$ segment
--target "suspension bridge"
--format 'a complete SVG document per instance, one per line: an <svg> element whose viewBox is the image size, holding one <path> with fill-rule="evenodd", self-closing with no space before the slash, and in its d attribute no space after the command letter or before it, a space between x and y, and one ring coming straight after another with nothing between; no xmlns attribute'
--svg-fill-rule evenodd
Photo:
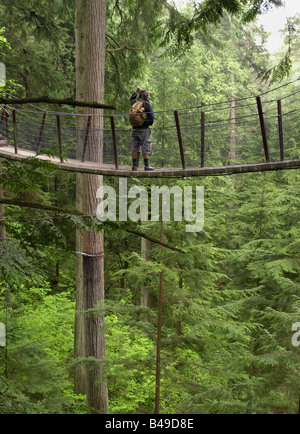
<svg viewBox="0 0 300 434"><path fill-rule="evenodd" d="M128 120L128 114L104 114L102 110L91 109L90 114L78 114L66 112L46 111L32 104L24 106L12 103L1 106L0 131L0 157L12 160L21 160L33 158L50 161L62 170L100 175L130 177L187 177L267 171L300 168L299 146L300 140L300 78L263 94L193 107L155 112L155 123L151 129L153 148L149 163L155 167L155 171L145 171L142 166L134 173L131 168L131 127Z"/></svg>

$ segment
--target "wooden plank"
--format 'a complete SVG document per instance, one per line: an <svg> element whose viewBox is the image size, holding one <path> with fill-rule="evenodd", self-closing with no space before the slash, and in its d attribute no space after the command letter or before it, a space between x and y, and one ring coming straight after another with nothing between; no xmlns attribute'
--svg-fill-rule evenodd
<svg viewBox="0 0 300 434"><path fill-rule="evenodd" d="M146 178L183 177L229 175L241 173L261 172L266 171L293 169L300 169L300 159L294 160L287 160L268 163L250 164L227 166L196 168L180 169L182 168L171 168L157 169L153 171L149 171L139 170L133 173L130 166L120 166L117 171L113 164L82 163L76 160L65 160L62 165L59 158L51 158L39 155L37 158L47 160L58 166L60 170L65 170L73 172L87 173L99 175ZM0 148L0 157L19 161L26 158L35 157L36 153L19 149L17 154L14 153L14 148L10 147Z"/></svg>

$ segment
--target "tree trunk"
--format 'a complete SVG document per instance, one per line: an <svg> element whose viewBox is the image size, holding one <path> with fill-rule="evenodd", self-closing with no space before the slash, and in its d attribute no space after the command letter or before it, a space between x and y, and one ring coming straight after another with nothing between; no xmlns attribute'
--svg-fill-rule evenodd
<svg viewBox="0 0 300 434"><path fill-rule="evenodd" d="M155 399L155 405L154 414L159 414L160 410L160 398L161 376L161 349L162 331L163 299L163 273L164 272L160 271L159 276L159 287L158 310L157 334L156 353L156 376ZM163 208L162 195L160 201L160 241L163 242L163 211L162 206ZM162 253L162 246L160 246L160 252ZM162 255L161 253L161 258L160 263L162 263Z"/></svg>
<svg viewBox="0 0 300 434"><path fill-rule="evenodd" d="M235 76L233 71L232 74L232 84L233 88L231 96L231 102L230 117L231 121L230 144L230 152L229 156L230 164L232 164L232 160L236 160L236 115L235 96L234 92Z"/></svg>
<svg viewBox="0 0 300 434"><path fill-rule="evenodd" d="M145 307L149 307L150 305L150 292L148 288L147 287L149 282L148 281L148 277L147 280L143 282L141 286L140 305ZM141 240L141 258L145 259L146 261L150 261L151 259L151 254L152 242L148 239L146 239L142 237ZM150 187L147 188L148 192L148 196L151 203L151 191ZM151 212L149 208L148 213L148 220L150 220L151 216L150 217Z"/></svg>
<svg viewBox="0 0 300 434"><path fill-rule="evenodd" d="M151 241L148 240L144 238L141 238L141 257L146 260L149 261L151 257L151 252L150 252L152 244ZM149 307L150 305L150 292L146 285L147 282L144 282L141 287L141 297L140 302L141 306Z"/></svg>
<svg viewBox="0 0 300 434"><path fill-rule="evenodd" d="M6 236L6 230L4 225L1 225L1 221L3 221L3 215L5 210L4 208L4 204L1 204L0 202L0 240L4 242L5 242ZM3 199L3 191L1 183L0 186L0 199ZM2 170L1 159L0 160L0 175L2 174Z"/></svg>
<svg viewBox="0 0 300 434"><path fill-rule="evenodd" d="M76 238L78 251L83 253L77 258L76 285L76 308L77 312L75 330L75 357L90 357L91 361L85 365L85 370L81 367L76 370L75 377L75 392L87 394L87 402L93 412L108 414L108 396L105 370L106 352L105 346L104 317L104 312L82 313L95 307L98 303L104 300L104 239L103 232L90 231L78 232ZM106 0L76 0L75 34L76 44L76 99L80 101L94 101L102 104L104 98L105 41ZM77 174L76 199L77 210L90 215L95 214L97 206L96 193L103 182L102 176L87 174ZM86 149L85 160L97 162L103 162L103 117L92 117L92 122ZM87 116L77 116L77 155L82 155L83 146L87 122ZM78 108L80 114L102 114L102 110L94 109Z"/></svg>
<svg viewBox="0 0 300 434"><path fill-rule="evenodd" d="M230 138L230 151L229 156L230 164L232 164L232 160L236 160L236 115L235 92L235 73L232 67L231 72L231 85L232 89L230 97L231 101L230 114L230 121L231 125ZM233 28L233 20L232 16L229 16L230 30L230 37L231 41L232 53L234 53L235 45L235 36Z"/></svg>

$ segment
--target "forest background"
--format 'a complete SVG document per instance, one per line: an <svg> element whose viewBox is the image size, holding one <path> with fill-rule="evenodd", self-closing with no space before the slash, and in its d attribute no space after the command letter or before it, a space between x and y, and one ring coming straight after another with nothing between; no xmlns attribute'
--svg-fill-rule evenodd
<svg viewBox="0 0 300 434"><path fill-rule="evenodd" d="M160 413L248 414L300 413L299 347L292 345L292 325L300 320L299 276L299 173L292 171L209 177L169 181L169 186L202 185L205 189L205 227L201 233L186 234L183 222L163 223L163 235L165 243L185 250L185 254L149 242L116 226L105 226L105 303L100 308L105 311L106 369L110 413L153 414L155 404L157 337L160 278L162 282L162 336L160 352ZM75 249L75 230L88 228L91 223L76 215L10 205L1 210L0 249L1 259L0 320L6 327L6 346L0 347L0 413L87 413L84 393L74 393L74 371L84 360L74 357L76 256ZM148 90L155 111L204 105L261 94L276 86L276 73L264 82L259 78L270 69L270 55L266 49L266 32L252 21L243 24L235 14L224 13L217 26L210 24L204 30L195 26L184 33L180 14L165 1L145 1L118 0L107 2L106 34L105 103L116 105L119 113L127 113L129 97L138 84ZM53 2L14 0L0 3L0 61L6 65L7 73L6 85L2 90L19 97L50 95L57 98L75 97L74 2L57 0ZM2 160L1 193L5 198L76 210L76 179L74 174L57 172L54 167L31 161L31 165ZM300 18L296 15L285 29L287 45L278 54L278 65L291 67L286 59L292 59L294 66L286 82L299 71ZM159 221L129 226L160 239ZM181 13L186 17L193 17L194 11L192 1ZM288 127L299 131L299 120ZM104 179L105 183L115 186L115 179ZM141 185L149 186L149 182L140 180Z"/></svg>

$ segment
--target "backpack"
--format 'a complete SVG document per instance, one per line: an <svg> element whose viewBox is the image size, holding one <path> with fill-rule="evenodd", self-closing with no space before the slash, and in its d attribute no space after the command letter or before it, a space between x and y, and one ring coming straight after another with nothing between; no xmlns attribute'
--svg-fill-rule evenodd
<svg viewBox="0 0 300 434"><path fill-rule="evenodd" d="M142 112L146 111L145 110L143 106L143 102L141 101L136 101L131 107L129 111L129 120L130 124L134 127L142 126L145 121L147 118L147 114Z"/></svg>

